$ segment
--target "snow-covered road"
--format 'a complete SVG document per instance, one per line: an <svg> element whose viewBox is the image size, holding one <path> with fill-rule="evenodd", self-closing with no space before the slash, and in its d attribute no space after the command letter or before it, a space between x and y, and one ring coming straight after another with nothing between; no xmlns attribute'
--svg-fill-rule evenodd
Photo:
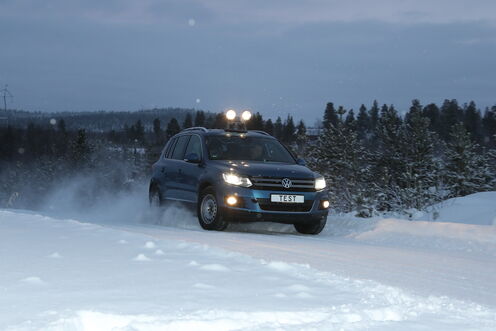
<svg viewBox="0 0 496 331"><path fill-rule="evenodd" d="M403 245L380 244L328 235L313 237L277 232L268 232L261 234L247 232L207 233L201 230L181 229L155 226L145 227L126 227L128 231L148 234L156 239L181 240L186 242L202 244L248 255L255 258L273 261L282 261L290 263L306 264L315 269L357 279L371 279L386 284L408 289L415 293L427 295L447 296L496 306L496 259L495 255L481 253L468 248L464 251L455 251L435 249L424 247L410 247ZM496 229L491 229L494 236L496 239ZM330 217L329 222L334 221Z"/></svg>
<svg viewBox="0 0 496 331"><path fill-rule="evenodd" d="M181 210L167 210L158 224L151 224L148 216L137 221L120 216L118 221L96 220L89 222L59 219L24 211L0 211L0 329L15 330L189 330L346 329L377 329L495 330L496 323L496 226L490 225L496 215L491 205L486 214L488 220L456 223L411 221L392 219L359 220L348 217L331 217L323 234L315 237L298 235L286 225L234 225L226 232L207 232L200 229L193 216Z"/></svg>

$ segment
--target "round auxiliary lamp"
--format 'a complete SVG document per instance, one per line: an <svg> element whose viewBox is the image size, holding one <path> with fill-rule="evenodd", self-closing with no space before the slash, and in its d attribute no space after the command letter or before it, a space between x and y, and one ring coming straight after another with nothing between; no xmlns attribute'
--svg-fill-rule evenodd
<svg viewBox="0 0 496 331"><path fill-rule="evenodd" d="M231 109L228 109L225 114L227 125L227 129L234 130L247 131L246 124L251 118L253 114L248 110L246 110L242 111L240 115L238 116L235 110Z"/></svg>

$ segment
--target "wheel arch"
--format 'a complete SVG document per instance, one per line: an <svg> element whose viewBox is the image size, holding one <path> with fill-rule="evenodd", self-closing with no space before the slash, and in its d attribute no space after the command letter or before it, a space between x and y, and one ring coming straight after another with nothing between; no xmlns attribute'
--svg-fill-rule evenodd
<svg viewBox="0 0 496 331"><path fill-rule="evenodd" d="M214 187L213 183L211 181L207 180L205 180L200 183L198 187L198 196L200 196L201 192L208 187Z"/></svg>

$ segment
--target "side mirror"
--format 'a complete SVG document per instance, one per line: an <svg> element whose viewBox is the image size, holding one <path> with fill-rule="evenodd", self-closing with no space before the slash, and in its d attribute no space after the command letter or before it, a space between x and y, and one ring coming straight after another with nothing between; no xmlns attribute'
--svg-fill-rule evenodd
<svg viewBox="0 0 496 331"><path fill-rule="evenodd" d="M304 166L306 166L306 161L304 159L300 158L299 158L296 160L297 164Z"/></svg>
<svg viewBox="0 0 496 331"><path fill-rule="evenodd" d="M199 163L202 161L197 153L191 153L187 155L186 156L184 160L185 161L191 163Z"/></svg>

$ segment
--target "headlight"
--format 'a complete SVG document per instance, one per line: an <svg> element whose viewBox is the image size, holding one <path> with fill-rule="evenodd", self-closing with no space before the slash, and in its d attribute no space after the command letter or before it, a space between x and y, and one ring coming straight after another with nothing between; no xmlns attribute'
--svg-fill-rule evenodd
<svg viewBox="0 0 496 331"><path fill-rule="evenodd" d="M315 189L317 190L321 190L325 188L326 186L326 182L324 177L320 177L315 180Z"/></svg>
<svg viewBox="0 0 496 331"><path fill-rule="evenodd" d="M222 175L225 182L229 184L239 186L248 187L252 186L252 184L248 177L242 177L236 174L230 173L223 173Z"/></svg>

